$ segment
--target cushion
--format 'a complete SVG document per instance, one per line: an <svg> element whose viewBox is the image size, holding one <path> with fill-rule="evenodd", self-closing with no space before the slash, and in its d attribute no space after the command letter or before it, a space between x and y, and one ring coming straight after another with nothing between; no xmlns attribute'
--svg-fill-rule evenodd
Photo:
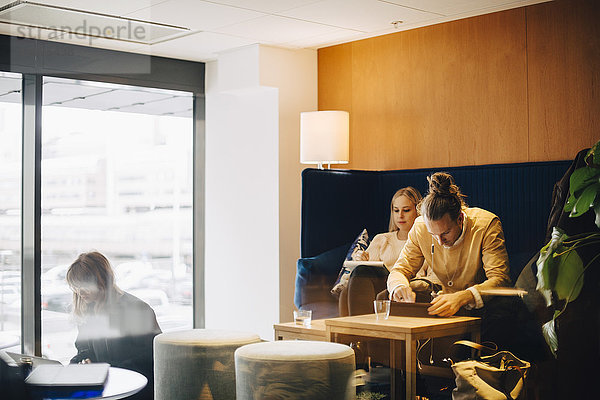
<svg viewBox="0 0 600 400"><path fill-rule="evenodd" d="M370 243L368 234L367 229L363 229L363 230L356 238L348 250L346 256L346 260L350 261L354 259L354 255L359 251L366 251Z"/></svg>
<svg viewBox="0 0 600 400"><path fill-rule="evenodd" d="M331 287L335 281L338 273L340 264L342 264L348 250L348 243L325 252L314 257L300 258L297 262L297 270L295 288L294 304L300 309L304 305L311 303L334 302L337 308L337 302L331 295L327 289Z"/></svg>
<svg viewBox="0 0 600 400"><path fill-rule="evenodd" d="M368 234L367 229L363 229L363 230L356 238L348 250L345 260L349 261L353 260L358 251L366 251L368 247L369 243L369 238ZM335 295L339 295L344 288L347 287L348 281L351 271L342 264L340 271L339 271L337 279L332 289L331 288L331 293Z"/></svg>

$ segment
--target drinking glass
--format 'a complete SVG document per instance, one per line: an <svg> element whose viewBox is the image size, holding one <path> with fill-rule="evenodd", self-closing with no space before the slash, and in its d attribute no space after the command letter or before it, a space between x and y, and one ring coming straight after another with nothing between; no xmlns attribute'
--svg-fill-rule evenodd
<svg viewBox="0 0 600 400"><path fill-rule="evenodd" d="M390 300L374 300L374 307L377 320L384 319L388 319L390 311Z"/></svg>
<svg viewBox="0 0 600 400"><path fill-rule="evenodd" d="M294 322L298 325L302 325L305 327L310 327L311 325L312 310L294 310Z"/></svg>

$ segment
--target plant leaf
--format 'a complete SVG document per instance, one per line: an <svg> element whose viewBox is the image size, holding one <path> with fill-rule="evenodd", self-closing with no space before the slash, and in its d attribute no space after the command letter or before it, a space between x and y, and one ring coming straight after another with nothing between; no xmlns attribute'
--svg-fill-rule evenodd
<svg viewBox="0 0 600 400"><path fill-rule="evenodd" d="M600 169L587 166L580 168L576 169L571 175L570 180L570 194L573 195L577 193L583 189L587 186L593 181L596 176L600 175Z"/></svg>
<svg viewBox="0 0 600 400"><path fill-rule="evenodd" d="M556 274L554 288L559 298L571 302L577 298L583 286L583 263L578 253L574 250L568 250L567 252L557 257L555 254L552 258L556 260ZM556 251L559 253L566 250L563 246Z"/></svg>
<svg viewBox="0 0 600 400"><path fill-rule="evenodd" d="M592 207L597 194L600 189L600 183L595 183L585 188L585 189L577 201L574 207L569 216L573 218L578 217L582 215L589 210L590 207Z"/></svg>
<svg viewBox="0 0 600 400"><path fill-rule="evenodd" d="M598 166L600 166L600 141L598 141L588 152L585 158L588 160L589 156L593 154L592 163Z"/></svg>
<svg viewBox="0 0 600 400"><path fill-rule="evenodd" d="M555 318L549 321L542 325L542 331L544 338L550 349L555 358L557 357L558 343L558 338L555 329Z"/></svg>
<svg viewBox="0 0 600 400"><path fill-rule="evenodd" d="M577 202L577 199L572 193L565 204L564 209L565 212L570 212L572 211L574 207L576 202Z"/></svg>
<svg viewBox="0 0 600 400"><path fill-rule="evenodd" d="M594 211L596 215L595 222L596 225L599 229L600 227L600 202L599 202L594 205Z"/></svg>
<svg viewBox="0 0 600 400"><path fill-rule="evenodd" d="M540 251L540 254L536 263L538 271L537 274L538 281L536 289L540 290L541 289L553 290L556 281L556 277L558 272L557 261L553 254L556 252L558 248L564 248L561 243L569 237L558 228L554 226L550 242L543 247Z"/></svg>

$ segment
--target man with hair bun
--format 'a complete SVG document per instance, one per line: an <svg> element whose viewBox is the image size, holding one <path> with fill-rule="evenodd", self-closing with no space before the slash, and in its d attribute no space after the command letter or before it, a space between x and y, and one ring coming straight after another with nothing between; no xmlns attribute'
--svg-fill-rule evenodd
<svg viewBox="0 0 600 400"><path fill-rule="evenodd" d="M481 308L484 304L480 290L510 285L508 259L502 227L499 218L491 212L478 208L470 208L465 204L463 195L450 174L439 172L428 177L429 189L427 196L423 199L420 205L421 216L416 219L410 232L406 243L388 278L387 286L391 299L395 301L414 302L415 296L410 287L409 282L415 275L425 260L441 282L443 289L439 295L433 299L428 310L431 315L452 316L462 307L471 308Z"/></svg>

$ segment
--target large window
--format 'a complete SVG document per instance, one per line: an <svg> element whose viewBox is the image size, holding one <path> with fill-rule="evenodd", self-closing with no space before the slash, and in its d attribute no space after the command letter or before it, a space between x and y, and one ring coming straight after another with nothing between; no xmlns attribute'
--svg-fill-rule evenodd
<svg viewBox="0 0 600 400"><path fill-rule="evenodd" d="M204 327L204 87L205 65L201 63L32 39L24 39L0 35L0 149L0 347L66 361L76 352L73 345L77 332L71 312L72 294L65 280L67 268L81 252L101 251L110 260L121 288L149 304L154 310L162 331Z"/></svg>
<svg viewBox="0 0 600 400"><path fill-rule="evenodd" d="M21 312L21 226L20 222L21 210L21 83L21 75L0 72L0 333L0 344L16 351L20 340Z"/></svg>
<svg viewBox="0 0 600 400"><path fill-rule="evenodd" d="M106 255L113 267L120 288L140 298L153 307L162 330L190 329L192 325L192 241L193 125L192 112L193 96L189 93L45 77L43 84L41 185L41 249L42 353L47 357L67 361L75 354L74 342L77 331L70 314L72 294L65 280L66 270L79 253L96 250Z"/></svg>

